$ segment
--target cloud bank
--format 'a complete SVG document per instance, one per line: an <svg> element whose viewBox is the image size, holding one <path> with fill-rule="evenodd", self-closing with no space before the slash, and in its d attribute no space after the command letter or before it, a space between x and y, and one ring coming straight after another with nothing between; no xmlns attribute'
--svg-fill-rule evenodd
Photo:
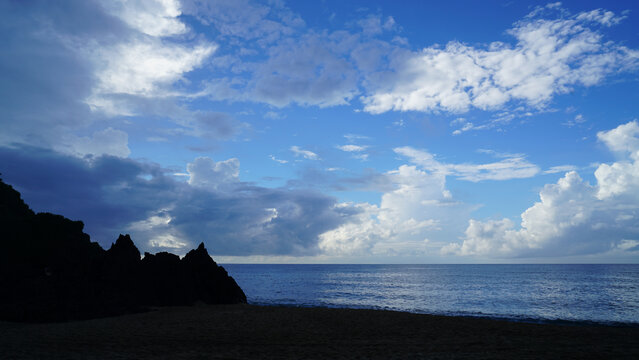
<svg viewBox="0 0 639 360"><path fill-rule="evenodd" d="M85 222L87 231L95 241L107 246L121 233L130 233L142 250L157 250L168 249L179 252L203 241L214 254L239 256L252 255L315 255L319 253L319 235L337 227L355 217L362 210L352 207L339 205L334 198L310 190L270 189L242 182L239 178L239 160L234 158L218 162L206 157L199 157L187 165L188 182L178 181L172 176L172 172L156 164L111 156L77 157L39 148L18 146L14 147L0 147L0 170L4 180L15 186L36 211L49 211Z"/></svg>
<svg viewBox="0 0 639 360"><path fill-rule="evenodd" d="M482 221L471 219L466 230L462 243L452 243L442 249L443 253L497 257L523 257L594 254L615 251L639 251L639 124L636 120L607 131L597 133L598 139L619 156L619 160L611 164L600 164L594 172L596 183L592 185L585 181L574 171L567 172L556 184L546 184L539 194L540 200L521 214L521 222L518 230L512 220L508 219Z"/></svg>

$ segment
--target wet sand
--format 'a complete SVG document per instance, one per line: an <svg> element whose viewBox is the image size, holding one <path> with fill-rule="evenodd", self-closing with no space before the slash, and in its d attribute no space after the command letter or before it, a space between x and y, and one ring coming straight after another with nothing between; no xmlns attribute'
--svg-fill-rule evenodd
<svg viewBox="0 0 639 360"><path fill-rule="evenodd" d="M201 305L192 307L176 307L160 308L149 312L116 317L63 323L31 324L0 322L0 358L5 359L419 359L639 359L639 327L573 326L549 324L532 324L473 318L446 317L374 310L274 307L265 307L250 305Z"/></svg>

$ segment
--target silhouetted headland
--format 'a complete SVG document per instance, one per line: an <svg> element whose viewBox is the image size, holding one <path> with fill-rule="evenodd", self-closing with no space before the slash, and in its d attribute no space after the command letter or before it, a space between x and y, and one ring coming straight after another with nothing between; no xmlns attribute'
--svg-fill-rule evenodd
<svg viewBox="0 0 639 360"><path fill-rule="evenodd" d="M145 253L143 259L129 235L121 235L106 252L83 231L84 225L81 221L73 221L60 215L48 213L34 213L22 199L18 192L0 179L0 319L27 322L60 321L101 317L141 311L151 306L190 305L199 302L210 304L246 303L246 296L231 276L210 257L203 243L180 259L177 255L165 252L154 254Z"/></svg>

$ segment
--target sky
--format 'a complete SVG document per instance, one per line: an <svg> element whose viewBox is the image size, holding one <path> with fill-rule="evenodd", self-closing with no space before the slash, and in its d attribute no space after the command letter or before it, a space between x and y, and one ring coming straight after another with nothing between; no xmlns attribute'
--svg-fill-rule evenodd
<svg viewBox="0 0 639 360"><path fill-rule="evenodd" d="M551 3L531 1L259 1L141 0L0 1L0 6L0 173L35 211L54 212L84 223L90 237L107 249L120 233L129 233L141 251L185 253L203 241L218 263L639 263L639 5L633 1L572 1Z"/></svg>

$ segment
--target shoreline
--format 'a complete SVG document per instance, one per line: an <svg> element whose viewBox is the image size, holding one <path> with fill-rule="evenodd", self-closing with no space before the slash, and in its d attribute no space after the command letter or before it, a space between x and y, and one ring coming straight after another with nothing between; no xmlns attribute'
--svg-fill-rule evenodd
<svg viewBox="0 0 639 360"><path fill-rule="evenodd" d="M398 309L370 306L363 306L359 307L349 306L345 306L302 304L276 304L253 302L249 300L247 304L252 306L267 307L298 308L342 309L359 310L386 311L412 314L419 315L436 316L456 318L481 319L530 324L572 326L590 326L639 328L639 322L632 322L601 320L581 320L523 317L496 315L467 313L433 313L422 311L410 311Z"/></svg>
<svg viewBox="0 0 639 360"><path fill-rule="evenodd" d="M639 327L628 327L523 323L483 318L430 315L384 310L309 307L263 306L250 304L246 305L197 305L189 307L168 307L156 308L148 312L98 319L60 323L42 323L36 324L0 322L0 346L6 358L19 359L41 358L48 359L119 358L160 359L189 359L200 358L223 359L340 359L439 358L471 359L516 358L525 359L548 358L604 358L627 359L639 358Z"/></svg>

